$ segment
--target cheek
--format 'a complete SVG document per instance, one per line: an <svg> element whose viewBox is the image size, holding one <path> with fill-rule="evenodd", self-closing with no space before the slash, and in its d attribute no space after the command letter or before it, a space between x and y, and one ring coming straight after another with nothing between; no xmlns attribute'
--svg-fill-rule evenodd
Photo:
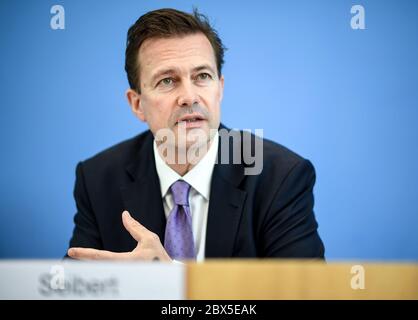
<svg viewBox="0 0 418 320"><path fill-rule="evenodd" d="M214 91L211 96L210 103L211 112L218 113L220 106L222 98L222 95L220 90L214 90Z"/></svg>
<svg viewBox="0 0 418 320"><path fill-rule="evenodd" d="M170 107L169 103L166 99L158 98L153 99L148 99L147 102L146 109L145 113L150 126L158 129L166 126L169 118L171 114L170 111Z"/></svg>
<svg viewBox="0 0 418 320"><path fill-rule="evenodd" d="M214 99L213 103L217 105L218 106L220 105L222 98L222 88L220 83L219 82L215 88L214 87L214 91L213 95Z"/></svg>

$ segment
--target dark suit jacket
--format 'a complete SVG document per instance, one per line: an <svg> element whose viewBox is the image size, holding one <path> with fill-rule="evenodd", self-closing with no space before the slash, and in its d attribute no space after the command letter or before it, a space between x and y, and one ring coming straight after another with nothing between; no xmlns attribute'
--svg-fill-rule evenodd
<svg viewBox="0 0 418 320"><path fill-rule="evenodd" d="M317 224L313 211L314 200L313 191L315 180L315 172L311 163L284 147L268 140L264 140L263 147L264 160L262 173L256 176L244 175L245 164L216 164L213 172L207 224L205 258L226 257L242 257L324 258L324 246L317 232ZM75 227L69 247L89 247L119 252L132 251L137 243L123 227L121 214L125 209L144 226L158 235L163 244L166 223L158 176L156 170L153 151L153 135L149 130L137 136L114 146L77 165L74 195L78 211L74 217ZM222 149L219 143L219 155Z"/></svg>

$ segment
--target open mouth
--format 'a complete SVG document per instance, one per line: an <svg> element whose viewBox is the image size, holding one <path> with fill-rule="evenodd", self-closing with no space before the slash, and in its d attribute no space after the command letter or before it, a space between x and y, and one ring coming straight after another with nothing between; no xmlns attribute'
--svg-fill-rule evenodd
<svg viewBox="0 0 418 320"><path fill-rule="evenodd" d="M176 125L182 123L196 123L205 120L203 116L198 115L194 114L196 115L190 114L192 115L187 115L177 120Z"/></svg>
<svg viewBox="0 0 418 320"><path fill-rule="evenodd" d="M191 119L179 120L177 123L177 124L182 122L186 122L189 123L203 120L204 119L197 118L193 118Z"/></svg>

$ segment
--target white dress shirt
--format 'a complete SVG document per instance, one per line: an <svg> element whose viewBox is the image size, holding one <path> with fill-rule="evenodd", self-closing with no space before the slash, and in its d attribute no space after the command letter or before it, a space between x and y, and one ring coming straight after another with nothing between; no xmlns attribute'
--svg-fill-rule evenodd
<svg viewBox="0 0 418 320"><path fill-rule="evenodd" d="M191 186L189 194L189 203L192 219L192 228L196 252L197 252L196 261L203 261L205 256L205 249L206 231L208 211L210 195L210 190L212 175L218 151L218 134L217 132L206 155L188 172L183 176L181 176L166 164L159 154L155 140L153 146L156 168L160 183L162 199L166 218L167 218L174 206L174 203L170 189L171 185L178 180L183 180Z"/></svg>

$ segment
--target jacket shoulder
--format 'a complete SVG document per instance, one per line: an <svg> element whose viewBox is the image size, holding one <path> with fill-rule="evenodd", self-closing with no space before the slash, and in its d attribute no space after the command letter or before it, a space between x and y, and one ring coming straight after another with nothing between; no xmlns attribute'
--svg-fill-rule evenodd
<svg viewBox="0 0 418 320"><path fill-rule="evenodd" d="M268 180L276 178L282 182L287 179L290 175L294 175L300 181L315 179L316 174L315 169L311 161L305 158L288 148L278 143L265 139L264 142L263 171L261 177Z"/></svg>
<svg viewBox="0 0 418 320"><path fill-rule="evenodd" d="M151 132L148 130L134 137L120 142L106 149L99 152L86 160L82 161L84 167L87 168L92 169L97 172L98 169L105 169L111 167L123 167L129 163L135 156L139 151L147 138L151 135Z"/></svg>
<svg viewBox="0 0 418 320"><path fill-rule="evenodd" d="M263 139L263 155L264 165L268 167L275 166L280 166L282 169L287 168L291 168L300 163L307 161L306 159L297 153L290 149L276 142L267 139Z"/></svg>

